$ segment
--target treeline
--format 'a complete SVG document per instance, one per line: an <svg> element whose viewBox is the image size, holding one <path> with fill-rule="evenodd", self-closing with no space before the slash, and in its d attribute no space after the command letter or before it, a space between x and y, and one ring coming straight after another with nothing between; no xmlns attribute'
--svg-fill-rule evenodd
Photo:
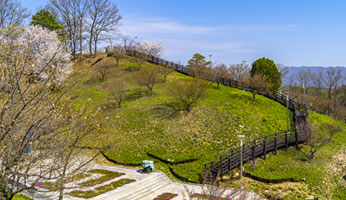
<svg viewBox="0 0 346 200"><path fill-rule="evenodd" d="M282 88L286 92L299 101L305 102L309 109L313 110L322 114L324 114L346 122L346 86L345 84L346 76L342 74L342 70L337 68L329 67L326 72L321 71L317 72L314 72L309 69L303 69L299 71L297 75L289 77L289 85Z"/></svg>
<svg viewBox="0 0 346 200"><path fill-rule="evenodd" d="M110 0L49 0L44 8L32 16L31 25L33 20L42 20L40 24L45 28L50 24L59 23L55 26L55 30L70 48L73 56L74 56L78 53L82 54L84 52L88 51L90 55L96 54L98 45L101 41L108 41L115 38L119 35L118 30L119 23L121 19L117 5ZM18 0L0 0L0 6L1 10L0 15L0 30L11 26L24 27L30 15L26 8L23 8Z"/></svg>

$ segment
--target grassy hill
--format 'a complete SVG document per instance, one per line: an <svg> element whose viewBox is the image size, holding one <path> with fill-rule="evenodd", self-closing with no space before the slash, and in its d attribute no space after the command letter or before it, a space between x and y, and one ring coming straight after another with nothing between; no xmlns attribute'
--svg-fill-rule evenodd
<svg viewBox="0 0 346 200"><path fill-rule="evenodd" d="M172 167L179 175L187 177L192 181L199 181L199 174L204 170L204 163L211 161L239 144L238 134L246 135L246 142L251 140L286 129L286 108L276 102L259 95L256 102L252 102L252 93L224 86L217 89L216 85L211 84L208 96L200 101L196 107L189 113L182 111L174 114L165 104L172 101L167 94L167 87L175 79L190 78L175 72L167 76L167 82L163 82L154 86L153 95L147 95L145 88L138 86L133 77L138 71L137 65L128 58L120 60L119 66L115 66L115 59L104 55L99 55L98 57L86 59L75 65L73 76L69 79L68 84L76 84L68 94L74 99L76 108L86 104L102 109L101 116L105 118L106 133L101 142L113 145L106 153L108 157L120 162L133 163L139 163L143 160L154 160L145 153L151 153L167 160L177 161L195 158L200 158L195 162L170 166L161 162L155 163L155 167L174 179L167 167ZM336 136L333 142L319 151L318 156L314 161L302 161L302 150L296 150L292 147L287 151L280 151L277 156L269 156L266 161L257 158L256 166L246 165L246 171L265 178L281 178L285 177L306 178L306 183L293 183L294 187L277 186L283 189L272 189L270 184L264 184L248 180L246 186L263 194L264 191L274 195L280 191L288 194L285 198L292 199L297 198L301 191L295 188L305 188L304 195L323 195L323 191L318 189L321 182L330 177L325 171L333 153L338 151L345 142L343 138L346 134L345 130ZM122 77L128 88L121 108L117 108L116 103L109 90L115 77ZM105 58L99 62L110 62L114 63L104 82L100 81L92 64L100 58ZM310 120L315 123L322 123L333 119L313 113ZM145 63L144 68L153 64ZM301 146L303 150L307 147Z"/></svg>

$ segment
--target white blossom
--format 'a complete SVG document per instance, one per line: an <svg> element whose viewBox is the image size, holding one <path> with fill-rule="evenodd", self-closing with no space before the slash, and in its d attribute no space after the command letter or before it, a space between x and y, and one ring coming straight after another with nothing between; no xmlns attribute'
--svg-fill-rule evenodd
<svg viewBox="0 0 346 200"><path fill-rule="evenodd" d="M162 43L150 42L152 41L147 41L143 40L138 46L138 50L144 52L149 55L158 56L162 55L164 52L164 47L160 44Z"/></svg>

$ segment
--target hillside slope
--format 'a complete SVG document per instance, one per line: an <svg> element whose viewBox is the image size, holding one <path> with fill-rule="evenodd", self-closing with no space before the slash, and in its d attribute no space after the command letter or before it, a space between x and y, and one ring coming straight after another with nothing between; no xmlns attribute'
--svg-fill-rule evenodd
<svg viewBox="0 0 346 200"><path fill-rule="evenodd" d="M75 67L74 74L70 81L76 83L70 94L78 106L88 102L93 106L102 108L102 117L107 118L107 138L104 142L114 145L105 154L116 161L127 163L139 163L143 160L152 159L145 153L151 153L164 159L174 161L179 161L188 159L199 158L196 162L170 166L180 175L187 177L192 181L200 181L200 172L203 172L204 163L209 162L240 143L237 134L245 134L248 141L286 129L286 108L276 102L261 96L257 98L256 103L252 102L251 93L236 89L222 86L218 90L214 84L210 86L208 96L200 101L198 105L189 113L183 111L173 114L172 110L168 109L164 104L171 101L167 93L167 87L173 79L189 78L184 75L174 72L167 77L167 82L154 85L154 92L152 96L146 94L144 88L137 85L133 77L138 72L136 65L129 58L120 60L120 66L115 66L115 58L107 57L99 62L114 61L114 65L107 75L106 81L102 82L97 78L97 73L91 65L100 58L88 59ZM121 108L117 108L115 101L107 90L115 77L120 77L125 81L129 88ZM168 165L158 161L155 166L172 177L168 169ZM144 67L151 65L145 62Z"/></svg>

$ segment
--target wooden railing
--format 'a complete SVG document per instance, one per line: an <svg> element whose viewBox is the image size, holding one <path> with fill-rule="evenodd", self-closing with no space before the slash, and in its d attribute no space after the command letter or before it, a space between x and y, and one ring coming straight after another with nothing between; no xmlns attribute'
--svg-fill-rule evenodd
<svg viewBox="0 0 346 200"><path fill-rule="evenodd" d="M310 130L309 125L308 114L306 105L297 102L290 98L287 98L286 94L279 92L269 93L265 93L257 91L257 93L273 100L287 107L293 112L293 118L294 126L289 130L265 136L260 139L256 139L243 145L242 152L243 163L247 162L261 156L266 159L266 153L272 152L276 153L278 149L287 148L293 145L297 146L300 143L307 141L310 135ZM218 177L221 177L240 165L240 154L241 148L237 147L232 149L225 154L220 156L215 160L205 164L204 169L203 178L206 183L213 181ZM151 63L173 68L176 71L191 76L192 74L185 65L178 64L153 56L148 55L132 50L127 50L127 55L144 59ZM254 91L248 88L243 88L241 84L237 80L229 79L222 79L221 84L232 87L252 92ZM208 81L214 81L213 79Z"/></svg>

